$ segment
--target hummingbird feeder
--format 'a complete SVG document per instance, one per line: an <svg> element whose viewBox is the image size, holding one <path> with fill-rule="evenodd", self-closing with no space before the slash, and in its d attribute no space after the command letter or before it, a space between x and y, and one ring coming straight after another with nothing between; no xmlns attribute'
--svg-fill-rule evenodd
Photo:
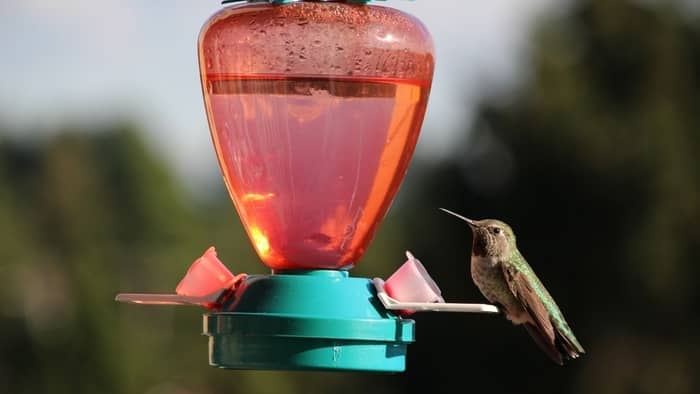
<svg viewBox="0 0 700 394"><path fill-rule="evenodd" d="M400 10L359 1L268 1L232 2L211 17L202 27L198 46L202 90L213 143L226 187L258 257L272 272L266 275L231 274L210 248L191 268L173 295L149 294L119 294L117 300L151 304L196 304L210 309L204 316L204 334L209 337L210 365L238 369L301 369L403 372L407 345L414 341L414 321L404 317L416 310L496 312L495 306L476 304L446 304L424 268L413 256L388 280L351 277L348 271L361 259L386 214L407 169L418 138L432 82L434 58L431 36L421 22Z"/></svg>

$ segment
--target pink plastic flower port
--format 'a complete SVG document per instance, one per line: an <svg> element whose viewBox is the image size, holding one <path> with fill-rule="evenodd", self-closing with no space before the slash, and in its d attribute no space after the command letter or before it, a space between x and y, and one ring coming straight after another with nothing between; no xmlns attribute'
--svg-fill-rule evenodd
<svg viewBox="0 0 700 394"><path fill-rule="evenodd" d="M427 303L444 302L440 289L424 267L408 250L406 253L408 260L385 281L384 288L387 294L394 299L401 302L418 303ZM403 315L411 314L413 311L401 311Z"/></svg>
<svg viewBox="0 0 700 394"><path fill-rule="evenodd" d="M210 247L206 252L191 265L188 271L176 288L176 294L129 293L117 295L116 300L122 302L156 305L198 305L211 310L218 310L226 299L233 293L240 283L248 276L244 273L235 276L228 270L218 258L214 247Z"/></svg>
<svg viewBox="0 0 700 394"><path fill-rule="evenodd" d="M186 274L177 286L175 291L178 295L199 297L206 296L226 288L230 287L236 277L228 270L218 258L214 247L210 247L206 252L191 265Z"/></svg>

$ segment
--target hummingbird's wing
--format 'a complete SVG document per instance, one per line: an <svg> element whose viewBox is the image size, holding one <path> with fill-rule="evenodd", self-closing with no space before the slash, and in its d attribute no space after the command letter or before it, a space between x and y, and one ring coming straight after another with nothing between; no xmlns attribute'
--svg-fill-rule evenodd
<svg viewBox="0 0 700 394"><path fill-rule="evenodd" d="M538 294L528 277L514 265L502 263L501 265L504 276L510 290L523 307L530 317L529 322L524 323L526 329L541 349L555 362L560 365L563 365L562 355L556 345L556 339L557 335L545 305L542 301L542 297Z"/></svg>
<svg viewBox="0 0 700 394"><path fill-rule="evenodd" d="M518 255L515 263L502 262L501 266L504 276L510 290L529 316L530 323L525 323L526 328L531 335L546 354L561 366L563 356L570 358L576 358L585 351L576 338L565 320L563 315L547 290L542 284L522 256Z"/></svg>

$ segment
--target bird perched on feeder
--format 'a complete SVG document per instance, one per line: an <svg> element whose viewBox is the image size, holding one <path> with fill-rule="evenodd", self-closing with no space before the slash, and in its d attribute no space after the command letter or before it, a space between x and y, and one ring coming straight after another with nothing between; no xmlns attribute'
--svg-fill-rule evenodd
<svg viewBox="0 0 700 394"><path fill-rule="evenodd" d="M471 277L483 295L491 302L500 306L506 318L517 325L523 325L539 346L558 365L563 365L563 358L571 359L576 358L585 352L572 331L556 303L517 248L515 233L506 223L494 219L472 220L441 207L440 209L467 222L473 233L473 239L471 259Z"/></svg>

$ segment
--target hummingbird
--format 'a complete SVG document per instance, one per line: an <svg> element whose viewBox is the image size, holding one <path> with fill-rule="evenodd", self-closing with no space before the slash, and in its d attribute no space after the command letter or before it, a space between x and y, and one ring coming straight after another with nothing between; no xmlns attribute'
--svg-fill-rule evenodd
<svg viewBox="0 0 700 394"><path fill-rule="evenodd" d="M473 235L471 259L471 275L474 282L484 296L490 302L498 305L508 320L517 325L523 325L537 344L556 364L563 365L563 359L575 359L585 352L556 303L517 248L515 235L510 226L501 221L492 219L472 220L443 208L439 208L443 211L464 220L471 228Z"/></svg>

